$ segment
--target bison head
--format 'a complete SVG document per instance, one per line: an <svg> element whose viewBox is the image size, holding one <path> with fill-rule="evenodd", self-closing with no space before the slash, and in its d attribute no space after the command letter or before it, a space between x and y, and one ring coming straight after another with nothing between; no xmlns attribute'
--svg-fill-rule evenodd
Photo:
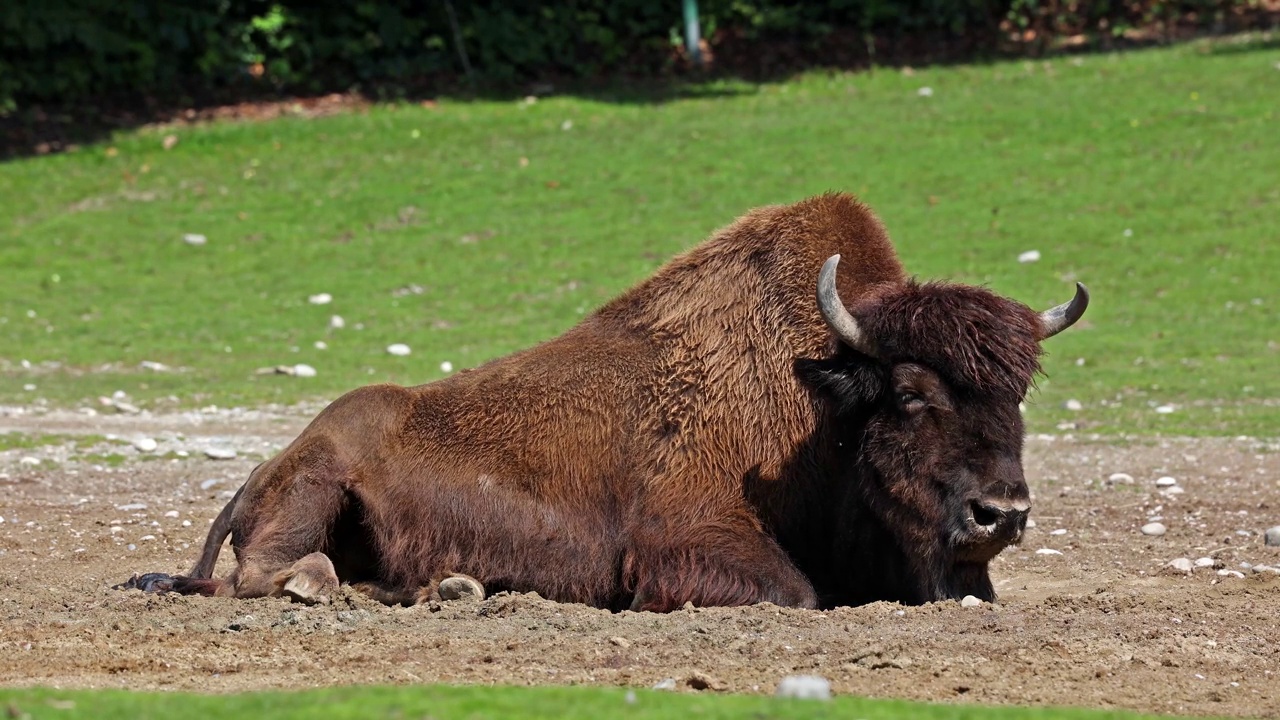
<svg viewBox="0 0 1280 720"><path fill-rule="evenodd" d="M1019 406L1039 369L1040 342L1077 322L1088 304L1087 290L1079 283L1073 300L1042 313L978 287L957 284L909 282L881 289L849 309L841 301L835 288L836 254L825 263L820 275L817 294L820 313L842 343L835 357L802 366L803 375L833 403L837 454L849 470L839 552L847 564L838 583L845 586L837 595L856 601L882 599L921 603L971 594L988 601L995 598L987 563L1006 547L1021 541L1031 505L1021 459L1024 429Z"/></svg>

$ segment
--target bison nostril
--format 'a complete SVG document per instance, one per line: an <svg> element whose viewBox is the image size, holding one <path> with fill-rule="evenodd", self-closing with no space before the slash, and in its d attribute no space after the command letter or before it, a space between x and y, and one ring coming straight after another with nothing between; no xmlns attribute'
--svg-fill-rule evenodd
<svg viewBox="0 0 1280 720"><path fill-rule="evenodd" d="M1005 514L1001 508L973 501L971 504L971 511L975 523L982 527L993 528L997 525Z"/></svg>

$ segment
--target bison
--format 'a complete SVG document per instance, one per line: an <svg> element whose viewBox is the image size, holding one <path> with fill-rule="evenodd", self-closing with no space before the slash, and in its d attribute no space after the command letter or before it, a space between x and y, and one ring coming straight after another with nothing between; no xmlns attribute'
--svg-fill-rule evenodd
<svg viewBox="0 0 1280 720"><path fill-rule="evenodd" d="M382 384L357 388L329 404L289 446L257 468L216 518L198 561L188 576L139 575L116 587L233 597L288 596L310 602L326 600L344 581L389 604L406 604L469 592L534 591L549 599L612 609L668 611L679 607L758 604L819 608L884 600L915 604L971 595L994 600L988 561L1022 537L1031 503L1021 461L1024 429L1019 406L1040 369L1041 342L1077 322L1089 302L1082 284L1071 301L1041 313L978 286L908 278L879 218L849 194L827 193L794 204L753 209L554 339L429 384L411 387ZM211 578L221 546L230 534L238 565L224 578Z"/></svg>

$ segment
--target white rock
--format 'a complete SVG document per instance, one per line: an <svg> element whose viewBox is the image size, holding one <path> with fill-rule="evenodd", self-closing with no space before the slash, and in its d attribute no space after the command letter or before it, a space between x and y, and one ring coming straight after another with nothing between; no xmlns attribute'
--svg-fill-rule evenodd
<svg viewBox="0 0 1280 720"><path fill-rule="evenodd" d="M30 383L23 384L23 390L28 392L35 391L38 387L34 384Z"/></svg>
<svg viewBox="0 0 1280 720"><path fill-rule="evenodd" d="M1175 410L1174 406L1170 405L1161 405L1155 408L1155 412L1159 414L1172 414Z"/></svg>
<svg viewBox="0 0 1280 720"><path fill-rule="evenodd" d="M204 453L209 459L220 460L226 460L235 459L237 456L236 450L230 448L216 447L205 448Z"/></svg>
<svg viewBox="0 0 1280 720"><path fill-rule="evenodd" d="M175 518L179 517L179 512L176 510L171 510L164 513L164 517L169 518Z"/></svg>
<svg viewBox="0 0 1280 720"><path fill-rule="evenodd" d="M1216 572L1220 576L1226 577L1245 578L1244 574L1238 571L1234 570L1225 569L1221 569Z"/></svg>
<svg viewBox="0 0 1280 720"><path fill-rule="evenodd" d="M1198 568L1209 568L1214 566L1216 562L1212 557L1202 557L1196 559L1194 562L1194 566Z"/></svg>
<svg viewBox="0 0 1280 720"><path fill-rule="evenodd" d="M1185 490L1179 486L1175 485L1167 488L1164 492L1169 495L1176 495L1185 493Z"/></svg>
<svg viewBox="0 0 1280 720"><path fill-rule="evenodd" d="M1175 570L1186 573L1192 573L1194 566L1192 562L1189 558L1177 558L1168 563L1169 567Z"/></svg>
<svg viewBox="0 0 1280 720"><path fill-rule="evenodd" d="M1056 536L1066 535L1068 530L1061 528L1053 530L1048 534Z"/></svg>
<svg viewBox="0 0 1280 720"><path fill-rule="evenodd" d="M306 364L296 364L293 368L293 374L297 377L314 377L318 374L315 368Z"/></svg>
<svg viewBox="0 0 1280 720"><path fill-rule="evenodd" d="M133 443L133 445L139 452L152 452L156 450L159 445L155 439L148 437L137 438Z"/></svg>
<svg viewBox="0 0 1280 720"><path fill-rule="evenodd" d="M158 372L168 371L169 367L162 363L144 360L139 363L140 367Z"/></svg>
<svg viewBox="0 0 1280 720"><path fill-rule="evenodd" d="M1036 554L1041 555L1062 555L1063 553L1058 550L1050 548L1043 548L1036 550Z"/></svg>
<svg viewBox="0 0 1280 720"><path fill-rule="evenodd" d="M1278 568L1266 565L1254 565L1249 569L1256 574L1269 573L1280 574L1280 568Z"/></svg>
<svg viewBox="0 0 1280 720"><path fill-rule="evenodd" d="M972 595L965 595L960 602L962 607L968 608L981 606L983 604L981 600Z"/></svg>
<svg viewBox="0 0 1280 720"><path fill-rule="evenodd" d="M387 347L386 351L390 354L397 356L408 356L412 351L408 345L401 343L396 343Z"/></svg>
<svg viewBox="0 0 1280 720"><path fill-rule="evenodd" d="M184 519L181 523L182 528L183 527L190 527L192 524L190 520L186 520Z"/></svg>
<svg viewBox="0 0 1280 720"><path fill-rule="evenodd" d="M38 458L30 456L25 456L20 459L19 464L26 466L32 466L39 465L42 461Z"/></svg>
<svg viewBox="0 0 1280 720"><path fill-rule="evenodd" d="M319 293L308 296L308 303L315 305L324 305L332 302L332 295L328 293Z"/></svg>
<svg viewBox="0 0 1280 720"><path fill-rule="evenodd" d="M829 681L819 676L813 675L792 675L784 677L780 680L775 692L775 696L802 699L829 700L831 696L831 689Z"/></svg>
<svg viewBox="0 0 1280 720"><path fill-rule="evenodd" d="M1069 399L1062 404L1064 408L1070 411L1079 411L1083 409L1083 404L1079 400L1073 399Z"/></svg>
<svg viewBox="0 0 1280 720"><path fill-rule="evenodd" d="M1280 526L1275 526L1265 531L1264 538L1264 544L1268 546L1280 546Z"/></svg>
<svg viewBox="0 0 1280 720"><path fill-rule="evenodd" d="M1037 250L1030 250L1019 254L1017 259L1019 263L1030 263L1039 261L1041 258L1041 253Z"/></svg>
<svg viewBox="0 0 1280 720"><path fill-rule="evenodd" d="M221 484L222 480L217 478L211 478L205 480L201 482L199 486L201 490L208 490L216 485Z"/></svg>
<svg viewBox="0 0 1280 720"><path fill-rule="evenodd" d="M1169 487L1177 485L1177 480L1170 476L1165 476L1158 478L1155 482L1156 486L1161 487Z"/></svg>
<svg viewBox="0 0 1280 720"><path fill-rule="evenodd" d="M146 503L128 503L130 504L119 505L115 508L120 511L135 511L147 509Z"/></svg>
<svg viewBox="0 0 1280 720"><path fill-rule="evenodd" d="M337 315L332 315L329 322L329 327L333 329L341 329L345 327L345 320L341 316Z"/></svg>
<svg viewBox="0 0 1280 720"><path fill-rule="evenodd" d="M190 453L185 450L175 450L175 455L181 458L189 457Z"/></svg>
<svg viewBox="0 0 1280 720"><path fill-rule="evenodd" d="M1135 481L1132 475L1121 472L1111 474L1108 478L1108 483L1113 484L1131 484Z"/></svg>
<svg viewBox="0 0 1280 720"><path fill-rule="evenodd" d="M143 541L152 541L156 540L156 536L148 534L141 537L140 540Z"/></svg>
<svg viewBox="0 0 1280 720"><path fill-rule="evenodd" d="M316 349L323 350L327 349L329 347L325 341L317 341L313 344Z"/></svg>
<svg viewBox="0 0 1280 720"><path fill-rule="evenodd" d="M206 244L207 240L206 236L202 234L189 233L183 235L183 240L186 244L194 246L201 246Z"/></svg>
<svg viewBox="0 0 1280 720"><path fill-rule="evenodd" d="M133 551L137 548L136 544L131 543L126 546L129 551Z"/></svg>
<svg viewBox="0 0 1280 720"><path fill-rule="evenodd" d="M918 89L917 94L922 97L933 97L933 90L930 86L926 86Z"/></svg>
<svg viewBox="0 0 1280 720"><path fill-rule="evenodd" d="M1037 524L1034 519L1028 519L1025 526L1027 529L1031 529L1037 527Z"/></svg>
<svg viewBox="0 0 1280 720"><path fill-rule="evenodd" d="M1140 530L1144 535L1160 537L1166 533L1167 529L1162 523L1156 522L1151 522L1142 526Z"/></svg>
<svg viewBox="0 0 1280 720"><path fill-rule="evenodd" d="M676 680L673 678L665 678L654 685L652 689L657 690L674 691L677 686Z"/></svg>
<svg viewBox="0 0 1280 720"><path fill-rule="evenodd" d="M443 361L440 365L440 371L447 373L452 372L453 368L452 363L448 361Z"/></svg>

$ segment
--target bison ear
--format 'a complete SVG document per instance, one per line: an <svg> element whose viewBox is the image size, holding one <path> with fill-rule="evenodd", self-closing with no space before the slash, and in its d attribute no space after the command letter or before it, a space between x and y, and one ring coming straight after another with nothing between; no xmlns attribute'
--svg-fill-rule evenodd
<svg viewBox="0 0 1280 720"><path fill-rule="evenodd" d="M802 382L827 400L834 403L839 414L845 414L878 402L888 380L880 365L861 357L837 357L826 359L797 359L794 363L795 374Z"/></svg>

